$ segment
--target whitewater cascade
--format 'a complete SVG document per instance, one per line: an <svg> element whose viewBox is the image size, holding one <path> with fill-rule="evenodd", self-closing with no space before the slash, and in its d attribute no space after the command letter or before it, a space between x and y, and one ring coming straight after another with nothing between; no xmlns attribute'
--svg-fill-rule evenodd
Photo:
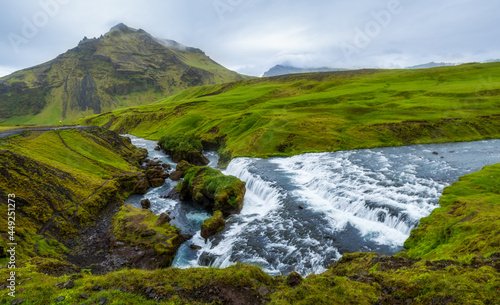
<svg viewBox="0 0 500 305"><path fill-rule="evenodd" d="M167 199L152 201L152 210L157 213L169 210L177 217L173 223L194 236L191 240L182 245L174 262L175 267L209 266L224 267L240 262L258 265L271 275L286 274L294 270L304 275L322 272L345 252L371 251L390 255L401 250L412 229L418 225L420 219L429 215L436 208L443 189L465 174L480 170L483 166L500 162L500 139L474 142L419 145L326 153L303 154L289 158L272 158L268 159L238 158L231 161L224 173L235 176L247 183L243 209L240 214L229 216L225 230L205 241L199 234L201 223L210 216L208 212L192 204L180 203ZM153 195L172 188L168 183L159 189L152 189ZM216 154L210 153L211 166L216 166ZM135 206L140 197L127 200ZM191 243L202 248L196 251L190 248ZM147 140L136 138L132 143L143 142Z"/></svg>

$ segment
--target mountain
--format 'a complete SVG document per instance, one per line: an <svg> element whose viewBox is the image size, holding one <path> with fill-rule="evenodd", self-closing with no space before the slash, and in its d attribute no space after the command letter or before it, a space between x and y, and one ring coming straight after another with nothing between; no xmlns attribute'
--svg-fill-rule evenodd
<svg viewBox="0 0 500 305"><path fill-rule="evenodd" d="M184 46L174 41L155 38L143 30L131 28L123 24L118 24L100 38L84 39L74 48L46 63L16 72L0 79L0 122L13 124L24 123L53 123L61 120L68 121L88 115L109 111L114 109L151 103L162 97L168 96L190 87L241 80L245 77L227 69L213 61L199 49Z"/></svg>
<svg viewBox="0 0 500 305"><path fill-rule="evenodd" d="M334 68L323 67L317 68L300 68L292 66L284 65L276 65L263 74L263 77L267 77L284 75L302 73L318 72L341 71L346 69Z"/></svg>
<svg viewBox="0 0 500 305"><path fill-rule="evenodd" d="M431 62L429 63L418 65L407 67L405 68L408 69L417 69L430 68L446 66L455 66L461 64L459 63L446 63L442 62L438 63L434 62Z"/></svg>

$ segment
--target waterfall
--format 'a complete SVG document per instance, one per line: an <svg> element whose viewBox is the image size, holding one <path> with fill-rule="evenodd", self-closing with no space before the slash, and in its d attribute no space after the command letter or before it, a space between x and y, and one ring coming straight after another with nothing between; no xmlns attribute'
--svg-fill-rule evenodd
<svg viewBox="0 0 500 305"><path fill-rule="evenodd" d="M252 158L235 158L223 173L235 176L246 182L246 191L242 213L228 217L225 229L205 241L200 235L201 222L211 215L195 205L163 198L159 195L172 188L175 183L169 180L161 188L149 190L147 195L132 195L126 202L140 207L140 199L151 198L153 212L158 213L169 211L177 218L171 222L186 232L192 234L193 238L181 246L173 263L175 267L211 266L223 268L239 262L257 265L271 275L286 274L294 270L304 275L322 272L345 253L367 251L390 255L403 249L403 244L422 217L426 217L437 207L443 189L466 174L480 170L483 166L500 162L500 139L465 143L451 143L357 150L353 151L303 154L287 158L256 159ZM156 143L131 136L134 145L147 148L151 157L176 166L162 153L153 149ZM217 157L215 153L208 153L211 167L216 167ZM197 251L189 247L193 244L202 248Z"/></svg>

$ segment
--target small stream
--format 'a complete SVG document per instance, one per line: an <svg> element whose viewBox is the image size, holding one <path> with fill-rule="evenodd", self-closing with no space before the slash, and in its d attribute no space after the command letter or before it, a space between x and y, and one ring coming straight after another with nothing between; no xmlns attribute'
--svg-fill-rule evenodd
<svg viewBox="0 0 500 305"><path fill-rule="evenodd" d="M238 262L258 265L271 275L286 274L294 270L304 275L322 272L345 253L358 251L375 252L390 255L401 250L412 229L437 206L443 188L457 181L459 177L479 170L486 165L500 163L500 139L474 142L418 145L325 153L304 154L288 158L273 158L267 159L241 158L233 159L223 173L235 176L246 182L247 189L244 201L244 207L240 214L229 216L225 229L205 242L200 235L200 227L204 220L211 216L207 211L193 203L184 203L159 197L170 191L177 183L168 179L162 187L149 189L147 195L130 195L126 203L140 208L140 199L150 198L152 211L157 214L168 211L175 218L170 222L194 237L181 246L172 266L183 268L198 266L226 267ZM156 142L127 135L135 146L148 149L150 159L160 160L176 168L169 157L160 151L155 151ZM218 155L214 152L206 152L211 167L217 167ZM200 246L201 250L190 249L191 243Z"/></svg>

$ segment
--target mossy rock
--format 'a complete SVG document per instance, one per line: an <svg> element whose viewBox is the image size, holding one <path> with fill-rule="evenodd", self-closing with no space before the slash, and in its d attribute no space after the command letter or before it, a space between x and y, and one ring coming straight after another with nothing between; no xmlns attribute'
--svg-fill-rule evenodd
<svg viewBox="0 0 500 305"><path fill-rule="evenodd" d="M178 184L176 190L179 194L181 200L192 200L203 205L220 211L225 214L232 214L239 213L243 207L243 201L246 190L244 182L234 176L224 175L221 171L207 167L191 167L186 173L183 182Z"/></svg>
<svg viewBox="0 0 500 305"><path fill-rule="evenodd" d="M211 236L224 229L226 223L223 217L223 215L221 211L215 211L212 217L209 218L205 220L201 227L201 236L206 239L205 240L209 238Z"/></svg>
<svg viewBox="0 0 500 305"><path fill-rule="evenodd" d="M159 144L171 157L174 162L188 161L191 164L200 166L207 165L210 161L202 154L203 146L200 138L195 136L189 135L175 135L173 136L165 136L160 139Z"/></svg>
<svg viewBox="0 0 500 305"><path fill-rule="evenodd" d="M193 165L188 162L184 160L180 162L179 162L176 167L176 171L188 172L186 171L193 167Z"/></svg>
<svg viewBox="0 0 500 305"><path fill-rule="evenodd" d="M147 269L153 269L159 267L166 267L170 266L177 251L184 239L180 234L180 230L173 226L168 221L161 221L160 216L154 214L149 210L135 208L129 205L121 207L113 218L112 230L116 240L125 244L126 246L121 248L139 248L147 254L145 255L133 256L135 266L143 267ZM152 261L152 263L146 262L138 262L142 260ZM120 249L121 252L127 252L126 249Z"/></svg>

